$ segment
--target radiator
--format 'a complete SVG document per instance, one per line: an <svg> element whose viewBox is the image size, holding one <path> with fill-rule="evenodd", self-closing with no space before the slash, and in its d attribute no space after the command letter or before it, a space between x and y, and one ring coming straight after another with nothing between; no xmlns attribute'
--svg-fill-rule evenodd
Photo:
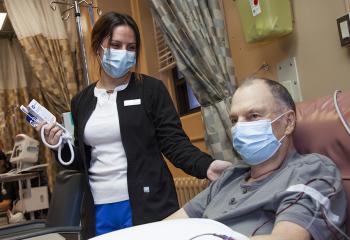
<svg viewBox="0 0 350 240"><path fill-rule="evenodd" d="M174 178L175 185L178 199L180 207L181 207L209 185L209 181L206 179L199 179L192 177L177 177L179 178Z"/></svg>

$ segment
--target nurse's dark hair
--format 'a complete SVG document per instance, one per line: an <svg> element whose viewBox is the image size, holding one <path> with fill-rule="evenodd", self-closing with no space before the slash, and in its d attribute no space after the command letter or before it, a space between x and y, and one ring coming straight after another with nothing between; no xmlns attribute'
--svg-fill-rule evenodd
<svg viewBox="0 0 350 240"><path fill-rule="evenodd" d="M136 47L136 72L138 72L139 64L139 59L141 43L140 34L138 27L136 23L132 17L128 15L115 12L108 12L101 16L94 25L92 30L91 37L91 46L92 50L96 57L99 49L102 43L105 38L109 37L108 47L110 46L114 29L119 26L126 25L130 27L133 31L135 35Z"/></svg>
<svg viewBox="0 0 350 240"><path fill-rule="evenodd" d="M249 85L254 82L257 81L261 81L266 84L269 88L271 92L271 93L275 98L277 100L284 106L289 110L294 110L292 111L296 112L296 106L294 101L288 90L280 83L271 79L267 78L253 77L255 78L249 78L245 80L241 86Z"/></svg>

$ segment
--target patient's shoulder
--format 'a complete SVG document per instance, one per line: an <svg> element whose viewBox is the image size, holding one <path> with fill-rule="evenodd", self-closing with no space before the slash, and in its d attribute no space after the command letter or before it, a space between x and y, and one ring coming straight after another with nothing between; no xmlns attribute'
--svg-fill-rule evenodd
<svg viewBox="0 0 350 240"><path fill-rule="evenodd" d="M286 165L286 169L292 173L292 175L315 177L321 177L326 175L328 176L330 175L337 178L340 178L339 170L333 161L328 157L321 154L316 153L306 154L302 154L296 153L293 157L289 159Z"/></svg>
<svg viewBox="0 0 350 240"><path fill-rule="evenodd" d="M316 153L304 154L295 153L294 156L289 159L290 160L288 164L297 166L302 165L308 166L315 165L322 165L332 167L336 167L335 163L329 158L327 156L320 154Z"/></svg>

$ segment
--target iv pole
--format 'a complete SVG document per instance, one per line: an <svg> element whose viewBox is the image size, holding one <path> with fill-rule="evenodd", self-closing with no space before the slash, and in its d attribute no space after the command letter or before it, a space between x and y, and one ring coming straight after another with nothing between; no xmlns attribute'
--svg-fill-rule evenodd
<svg viewBox="0 0 350 240"><path fill-rule="evenodd" d="M70 16L69 10L74 9L77 29L79 43L80 49L80 58L82 65L84 81L84 85L85 87L89 85L90 83L88 71L88 68L86 52L84 44L84 40L81 23L81 17L80 6L88 8L96 8L99 15L101 15L102 12L100 8L96 6L94 6L92 0L90 3L85 0L79 0L81 1L74 0L73 3L64 2L58 1L51 1L50 4L51 9L54 11L56 10L56 6L54 4L64 5L69 6L67 9L62 12L62 19L67 21Z"/></svg>

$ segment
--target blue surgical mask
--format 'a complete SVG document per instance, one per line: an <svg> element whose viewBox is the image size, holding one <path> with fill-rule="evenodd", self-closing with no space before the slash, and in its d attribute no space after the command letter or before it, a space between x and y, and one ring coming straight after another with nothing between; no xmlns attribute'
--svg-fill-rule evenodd
<svg viewBox="0 0 350 240"><path fill-rule="evenodd" d="M101 46L104 52L101 63L104 70L107 74L114 78L120 78L126 75L129 71L135 64L136 63L136 59L135 52L125 50L111 49L106 49Z"/></svg>
<svg viewBox="0 0 350 240"><path fill-rule="evenodd" d="M238 122L235 126L231 128L233 146L236 150L241 156L244 162L245 162L249 165L257 165L262 163L269 159L277 152L281 145L281 141L285 138L285 134L279 141L275 136L272 130L272 123L276 121L284 115L290 111L288 111L276 118L272 121L268 119L249 122Z"/></svg>

